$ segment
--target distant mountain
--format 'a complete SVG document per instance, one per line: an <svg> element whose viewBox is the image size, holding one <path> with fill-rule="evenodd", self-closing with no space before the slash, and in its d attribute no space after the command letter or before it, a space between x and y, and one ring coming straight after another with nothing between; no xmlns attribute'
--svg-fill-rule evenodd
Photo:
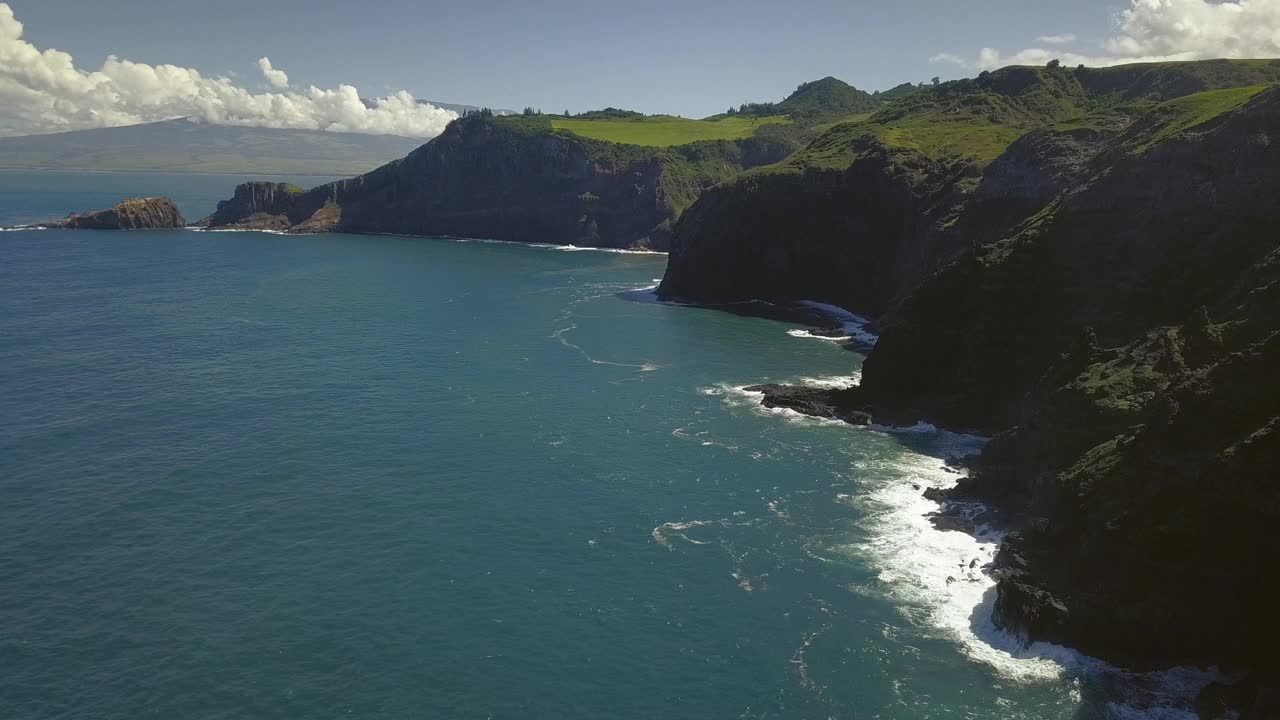
<svg viewBox="0 0 1280 720"><path fill-rule="evenodd" d="M419 104L428 104L443 109L452 111L461 115L469 111L474 111L482 108L478 106L442 102L430 100L419 100ZM516 111L508 109L490 108L496 115L515 115Z"/></svg>
<svg viewBox="0 0 1280 720"><path fill-rule="evenodd" d="M268 174L357 175L405 155L425 140L395 136L209 125L183 119L129 126L0 139L0 169L59 169Z"/></svg>

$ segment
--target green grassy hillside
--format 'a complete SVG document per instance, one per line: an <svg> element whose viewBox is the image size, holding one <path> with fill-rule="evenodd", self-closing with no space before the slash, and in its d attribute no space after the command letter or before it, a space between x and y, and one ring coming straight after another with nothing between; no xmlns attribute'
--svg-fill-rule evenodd
<svg viewBox="0 0 1280 720"><path fill-rule="evenodd" d="M752 136L763 125L789 123L790 119L783 116L761 117L725 117L718 119L698 120L659 115L634 118L614 118L604 119L549 117L553 129L570 132L581 137L610 142L655 147L668 147L709 140L735 140Z"/></svg>
<svg viewBox="0 0 1280 720"><path fill-rule="evenodd" d="M889 105L871 115L819 127L824 130L803 149L779 165L755 170L759 172L801 172L807 169L840 169L853 162L868 139L889 147L917 151L934 160L968 158L985 167L1026 132L1043 127L1063 128L1134 123L1134 131L1141 134L1140 150L1243 104L1269 83L1280 81L1280 60L1221 61L1143 64L1107 68L1009 67L974 78L924 88Z"/></svg>

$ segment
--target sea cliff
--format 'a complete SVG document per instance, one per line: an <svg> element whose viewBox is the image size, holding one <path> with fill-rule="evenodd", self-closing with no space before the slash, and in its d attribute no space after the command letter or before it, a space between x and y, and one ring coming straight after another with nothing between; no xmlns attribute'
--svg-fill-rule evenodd
<svg viewBox="0 0 1280 720"><path fill-rule="evenodd" d="M45 224L45 226L72 229L124 230L151 229L171 229L185 227L186 220L171 199L151 197L127 199L108 209L80 214L72 215L63 220Z"/></svg>
<svg viewBox="0 0 1280 720"><path fill-rule="evenodd" d="M672 224L701 191L749 167L779 160L792 149L786 142L754 137L737 141L706 141L670 148L654 148L595 141L555 131L544 118L501 118L473 115L454 121L443 134L405 157L359 177L304 190L271 183L246 183L199 224L211 228L245 228L295 232L332 231L457 236L604 247L667 249Z"/></svg>
<svg viewBox="0 0 1280 720"><path fill-rule="evenodd" d="M1280 384L1280 241L1275 229L1280 176L1280 92L1276 62L1210 62L1107 69L1012 68L918 94L863 121L838 125L780 164L747 173L706 193L676 225L662 296L700 302L816 299L873 317L882 337L865 362L860 387L822 392L761 388L771 404L866 423L907 424L922 420L994 436L956 489L933 497L954 517L980 499L1010 532L996 560L995 622L1024 639L1062 643L1129 668L1194 664L1252 673L1232 702L1249 717L1264 717L1277 666L1271 649L1280 632L1264 571L1280 547L1273 530L1280 521Z"/></svg>

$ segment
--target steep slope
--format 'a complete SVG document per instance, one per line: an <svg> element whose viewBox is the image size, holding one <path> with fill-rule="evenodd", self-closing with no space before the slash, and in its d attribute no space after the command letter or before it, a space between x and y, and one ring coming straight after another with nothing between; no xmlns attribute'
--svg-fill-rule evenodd
<svg viewBox="0 0 1280 720"><path fill-rule="evenodd" d="M265 184L245 184L203 224L210 227L249 227L304 232L322 230L460 236L598 246L666 248L671 224L702 190L748 167L776 161L792 149L784 142L756 139L694 143L673 148L629 146L590 140L554 130L544 116L500 118L472 115L453 122L443 134L405 157L362 176L299 192Z"/></svg>
<svg viewBox="0 0 1280 720"><path fill-rule="evenodd" d="M670 265L660 290L663 296L705 302L806 297L835 303L870 316L889 311L927 277L976 242L992 242L1008 235L1013 225L1048 201L1075 173L1082 172L1110 138L1166 100L1207 89L1251 86L1280 77L1280 62L1216 61L1097 69L1011 67L968 80L918 90L865 119L834 125L780 164L756 169L707 193L675 229Z"/></svg>
<svg viewBox="0 0 1280 720"><path fill-rule="evenodd" d="M1280 485L1273 474L1280 443L1280 390L1273 375L1280 366L1280 241L1274 232L1280 151L1270 139L1280 132L1280 87L1259 93L1245 104L1162 140L1157 125L1143 138L1131 136L1095 164L1096 175L1067 193L1011 238L972 254L931 279L912 298L867 361L857 400L899 418L921 416L990 431L1004 430L974 464L974 476L954 494L996 502L1021 529L1004 549L997 619L1013 629L1133 664L1262 663L1280 629L1258 571L1280 547L1271 529L1280 518Z"/></svg>
<svg viewBox="0 0 1280 720"><path fill-rule="evenodd" d="M2 168L269 174L355 175L404 155L421 144L422 140L394 136L208 125L181 119L139 125L0 139L0 164Z"/></svg>
<svg viewBox="0 0 1280 720"><path fill-rule="evenodd" d="M966 256L920 288L902 310L864 370L868 388L898 406L954 424L990 431L1015 423L1022 395L1040 373L1090 326L1103 346L1121 345L1152 326L1180 324L1196 308L1218 297L1237 281L1235 274L1262 256L1276 240L1265 232L1275 214L1273 190L1280 185L1280 171L1266 164L1273 154L1267 137L1276 112L1277 91L1246 88L1226 96L1221 114L1170 135L1166 110L1199 110L1200 102L1172 101L1136 124L1085 167L1089 181L1077 185L1032 216L1017 235ZM1004 348L999 357L990 357L991 347ZM933 314L948 312L946 322Z"/></svg>

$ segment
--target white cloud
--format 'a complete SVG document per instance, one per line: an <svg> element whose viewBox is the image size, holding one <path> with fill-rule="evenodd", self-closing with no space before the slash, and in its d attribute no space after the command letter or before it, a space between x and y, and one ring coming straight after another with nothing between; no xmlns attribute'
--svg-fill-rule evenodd
<svg viewBox="0 0 1280 720"><path fill-rule="evenodd" d="M273 67L270 58L263 57L258 60L258 65L266 80L274 87L280 89L288 88L289 80L285 72Z"/></svg>
<svg viewBox="0 0 1280 720"><path fill-rule="evenodd" d="M964 59L954 54L948 53L940 53L930 58L930 63L945 63L954 64L963 67L969 67L970 63Z"/></svg>
<svg viewBox="0 0 1280 720"><path fill-rule="evenodd" d="M1280 0L1130 0L1132 6L1117 16L1117 31L1104 45L1105 53L1087 54L1064 48L1031 47L1006 55L994 48L983 48L978 55L976 66L983 69L992 69L1011 64L1043 64L1056 57L1067 65L1105 66L1129 63L1222 58L1280 58ZM1077 40L1073 34L1042 36L1038 40L1047 45L1069 45Z"/></svg>
<svg viewBox="0 0 1280 720"><path fill-rule="evenodd" d="M417 102L408 92L400 91L366 105L355 87L344 84L332 89L316 88L254 94L226 77L206 77L197 70L169 65L149 65L109 56L99 70L89 71L77 68L71 55L54 49L41 50L23 39L23 27L8 4L0 1L0 136L126 125L188 116L212 124L305 129L431 137L439 134L456 113ZM289 79L264 57L258 63L269 83L283 90Z"/></svg>

